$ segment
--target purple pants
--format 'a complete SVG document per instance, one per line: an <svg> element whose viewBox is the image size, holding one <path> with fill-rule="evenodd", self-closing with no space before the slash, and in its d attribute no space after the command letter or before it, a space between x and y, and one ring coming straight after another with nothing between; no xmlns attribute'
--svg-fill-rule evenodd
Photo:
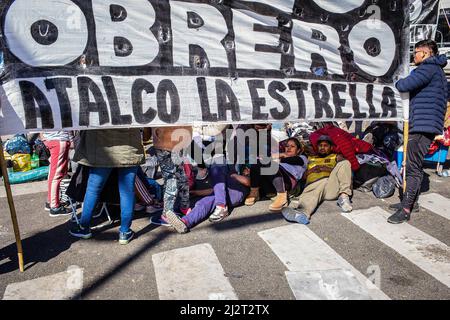
<svg viewBox="0 0 450 320"><path fill-rule="evenodd" d="M186 216L183 219L187 226L191 228L203 221L212 213L217 205L227 205L229 210L242 204L249 192L248 188L242 185L237 181L230 177L227 166L212 166L209 170L209 172L214 191L214 195L201 198L195 205L191 212Z"/></svg>

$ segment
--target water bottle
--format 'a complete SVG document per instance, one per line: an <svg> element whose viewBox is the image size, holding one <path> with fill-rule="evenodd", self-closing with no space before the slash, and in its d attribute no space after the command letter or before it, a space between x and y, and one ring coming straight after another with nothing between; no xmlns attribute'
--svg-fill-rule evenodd
<svg viewBox="0 0 450 320"><path fill-rule="evenodd" d="M39 168L39 159L40 161L39 157L35 151L34 151L32 156L31 159L31 169L33 170Z"/></svg>

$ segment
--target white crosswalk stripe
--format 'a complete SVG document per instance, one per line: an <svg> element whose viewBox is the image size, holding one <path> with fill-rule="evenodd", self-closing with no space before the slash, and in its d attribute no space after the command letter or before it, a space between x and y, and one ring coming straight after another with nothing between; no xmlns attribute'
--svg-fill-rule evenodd
<svg viewBox="0 0 450 320"><path fill-rule="evenodd" d="M397 252L447 286L450 287L450 250L448 246L429 235L414 227L406 223L399 225L394 225L387 223L386 219L391 215L387 212L379 207L376 207L365 210L360 210L349 213L343 213L343 216L347 218L362 229Z"/></svg>
<svg viewBox="0 0 450 320"><path fill-rule="evenodd" d="M307 227L302 225L289 225L257 233L268 245L289 270L286 274L289 283L297 299L390 299L385 294L343 258Z"/></svg>
<svg viewBox="0 0 450 320"><path fill-rule="evenodd" d="M237 296L229 281L226 277L223 269L211 245L209 244L201 244L190 247L177 249L153 255L152 258L154 266L159 297L162 300L237 300Z"/></svg>
<svg viewBox="0 0 450 320"><path fill-rule="evenodd" d="M31 194L47 192L48 186L48 185L47 181L37 181L39 182L34 182L12 185L11 186L11 191L13 195L14 196L19 196ZM4 187L0 185L0 198L6 198L6 192Z"/></svg>
<svg viewBox="0 0 450 320"><path fill-rule="evenodd" d="M67 300L76 298L80 294L83 287L83 269L76 266L70 266L67 271L22 282L14 283L8 285L3 296L3 300Z"/></svg>
<svg viewBox="0 0 450 320"><path fill-rule="evenodd" d="M435 193L428 194L419 196L419 205L424 208L428 210L449 220L450 220L450 199L447 198Z"/></svg>

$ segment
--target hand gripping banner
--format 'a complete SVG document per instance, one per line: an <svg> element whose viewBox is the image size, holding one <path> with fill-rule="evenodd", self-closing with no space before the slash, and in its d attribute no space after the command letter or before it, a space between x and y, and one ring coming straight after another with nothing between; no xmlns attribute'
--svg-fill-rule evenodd
<svg viewBox="0 0 450 320"><path fill-rule="evenodd" d="M394 86L395 80L407 74L409 58L409 2L405 0L266 0L253 1L220 0L3 0L0 5L1 29L1 49L3 57L0 121L0 135L27 131L204 124L211 123L251 123L281 121L377 120L401 120L403 111L402 100Z"/></svg>

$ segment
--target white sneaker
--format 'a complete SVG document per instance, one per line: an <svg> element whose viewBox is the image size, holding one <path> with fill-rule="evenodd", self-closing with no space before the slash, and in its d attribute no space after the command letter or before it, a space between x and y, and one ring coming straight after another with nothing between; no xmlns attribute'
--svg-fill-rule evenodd
<svg viewBox="0 0 450 320"><path fill-rule="evenodd" d="M225 207L216 206L216 207L213 213L210 215L209 220L211 222L217 222L222 220L228 216L229 214L228 209L229 208Z"/></svg>
<svg viewBox="0 0 450 320"><path fill-rule="evenodd" d="M352 211L353 209L350 200L349 196L347 194L343 194L339 196L337 203L343 212L347 213Z"/></svg>

